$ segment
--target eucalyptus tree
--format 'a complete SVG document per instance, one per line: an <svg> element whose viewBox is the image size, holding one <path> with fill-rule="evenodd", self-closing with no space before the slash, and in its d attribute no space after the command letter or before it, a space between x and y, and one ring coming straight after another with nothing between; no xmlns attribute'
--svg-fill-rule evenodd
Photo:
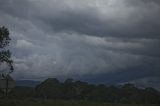
<svg viewBox="0 0 160 106"><path fill-rule="evenodd" d="M9 35L10 35L8 28L7 28L3 26L4 27L0 27L0 74L2 75L12 73L14 69L13 66L13 60L11 58L11 53L8 47L9 47L9 46L11 39ZM7 70L3 67L7 67L10 69L8 70Z"/></svg>

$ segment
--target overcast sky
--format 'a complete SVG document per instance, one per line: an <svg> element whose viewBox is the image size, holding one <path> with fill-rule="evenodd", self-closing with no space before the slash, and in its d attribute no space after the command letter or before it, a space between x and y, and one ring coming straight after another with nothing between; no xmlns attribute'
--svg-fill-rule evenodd
<svg viewBox="0 0 160 106"><path fill-rule="evenodd" d="M0 0L0 26L6 26L10 31L10 35L12 39L10 46L15 67L15 72L11 75L16 79L44 79L49 77L66 78L70 77L84 80L92 82L105 83L120 83L131 82L146 86L160 87L160 13L160 0Z"/></svg>

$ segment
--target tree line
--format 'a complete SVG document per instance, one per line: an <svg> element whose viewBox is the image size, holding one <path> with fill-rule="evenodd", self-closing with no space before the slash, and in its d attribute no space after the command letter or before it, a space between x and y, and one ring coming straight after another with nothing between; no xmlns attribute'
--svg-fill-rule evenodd
<svg viewBox="0 0 160 106"><path fill-rule="evenodd" d="M23 98L30 97L41 99L53 99L72 100L85 100L101 102L120 103L131 103L136 104L134 103L141 104L160 104L160 92L156 90L153 88L145 88L141 89L136 87L132 84L125 84L119 87L113 86L108 86L101 84L98 85L94 84L89 84L85 82L79 81L75 81L71 79L68 79L63 82L61 82L55 78L49 78L43 82L35 87L36 88L22 87L18 87L13 90L11 94L12 96L17 97Z"/></svg>

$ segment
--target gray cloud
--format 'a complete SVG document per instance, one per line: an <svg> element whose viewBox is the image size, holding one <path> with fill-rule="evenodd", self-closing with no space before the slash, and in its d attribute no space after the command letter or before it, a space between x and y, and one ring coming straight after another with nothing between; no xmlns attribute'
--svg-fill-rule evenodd
<svg viewBox="0 0 160 106"><path fill-rule="evenodd" d="M149 38L159 38L159 34L160 34L158 27L160 26L160 23L156 21L160 18L159 12L160 13L159 5L154 2L148 2L144 4L141 0L138 6L133 5L132 7L131 2L128 2L128 0L116 1L117 0L109 1L111 0L98 2L99 1L91 2L91 4L89 0L85 1L88 3L84 4L83 2L74 2L71 0L69 1L72 1L72 5L68 5L68 2L62 1L58 1L58 2L62 8L59 11L59 7L51 5L50 9L52 10L53 14L49 14L52 12L47 10L49 8L42 10L46 13L44 15L42 12L42 21L48 25L50 25L51 30L60 31L76 31L76 32L85 34L93 36L110 36L121 37L144 38L142 37ZM42 7L41 5L38 7ZM46 17L46 15L48 16L50 17ZM56 0L55 5L57 2ZM84 5L79 5L82 4ZM51 7L53 6L54 8Z"/></svg>
<svg viewBox="0 0 160 106"><path fill-rule="evenodd" d="M159 70L160 56L160 51L159 47L160 43L160 29L159 31L160 23L159 19L160 17L160 5L158 0L141 0L137 1L125 0L84 0L82 1L68 0L0 0L0 26L4 26L8 27L11 33L12 40L11 45L11 49L15 63L15 71L12 75L18 79L28 79L52 77L64 76L69 77L94 75L93 76L104 74L106 76L112 73L112 77L118 73L122 73L126 79L130 80L127 76L126 72L133 73L132 80L137 79L136 74L140 74L139 78L158 77L160 74Z"/></svg>

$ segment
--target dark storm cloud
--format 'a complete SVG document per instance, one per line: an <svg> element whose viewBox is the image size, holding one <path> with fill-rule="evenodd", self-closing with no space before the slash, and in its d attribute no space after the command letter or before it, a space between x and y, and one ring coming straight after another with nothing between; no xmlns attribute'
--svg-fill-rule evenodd
<svg viewBox="0 0 160 106"><path fill-rule="evenodd" d="M58 12L60 13L46 14L42 16L42 21L48 25L50 25L51 29L51 30L60 31L76 31L76 32L85 34L93 36L104 36L102 37L109 36L119 37L146 38L159 38L160 30L159 32L160 23L158 20L160 17L159 12L160 14L159 4L157 4L156 0L155 2L146 0L148 1L134 1L122 0L120 6L120 9L109 5L109 2L104 2L104 4L102 4L107 6L102 9L102 10L107 12L101 14L101 8L94 8L84 4L84 8L77 8L76 6L72 8L68 8L68 10L66 10L67 6L64 4L60 11L55 11L57 6L54 8L53 12ZM109 12L110 10L114 12L110 13ZM135 3L139 4L140 5L135 5ZM115 8L115 11L111 10ZM47 14L50 17L46 17ZM119 6L118 4L114 6ZM77 5L76 3L73 5ZM60 3L62 2L57 2ZM126 14L123 13L125 12Z"/></svg>
<svg viewBox="0 0 160 106"><path fill-rule="evenodd" d="M40 78L38 79L49 77L73 77L77 76L83 79L95 80L101 82L108 80L109 82L120 83L134 80L160 76L160 65L159 67L160 59L160 51L159 47L160 43L160 13L160 2L157 0L140 0L136 1L130 0L84 0L82 1L68 0L0 0L0 26L4 25L10 29L12 40L11 45L11 49L13 53L13 58L15 62L15 72L12 74L17 78Z"/></svg>
<svg viewBox="0 0 160 106"><path fill-rule="evenodd" d="M28 0L0 0L0 10L3 14L7 14L12 16L21 18L25 18L29 17L29 10L31 13L32 10L33 9L28 7L32 7L31 1L30 3Z"/></svg>
<svg viewBox="0 0 160 106"><path fill-rule="evenodd" d="M41 1L43 0L38 1L26 0L18 1L20 0L10 0L5 1L1 1L1 9L5 12L16 17L22 18L26 18L30 19L33 23L39 24L42 23L48 27L50 26L50 30L59 31L76 31L76 32L85 34L93 36L108 36L121 37L144 38L159 38L160 30L159 32L160 23L158 20L160 17L159 12L160 14L160 9L159 2L156 0L143 0L135 1L127 0L117 1L117 5L115 0L112 1L108 0L108 2L102 1L104 8L100 8L95 6L91 6L88 4L89 0L87 0L83 2L77 2L70 0L68 1L72 2L72 5L68 5L67 1L48 0L47 2ZM48 2L52 5L48 5L47 3ZM106 12L102 13L101 12L102 10ZM41 23L36 23L37 21ZM78 5L82 5L83 6L78 6ZM114 6L118 6L119 7L114 7ZM115 9L115 11L113 10L111 9ZM86 4L83 3L87 2ZM111 11L112 13L109 12Z"/></svg>

